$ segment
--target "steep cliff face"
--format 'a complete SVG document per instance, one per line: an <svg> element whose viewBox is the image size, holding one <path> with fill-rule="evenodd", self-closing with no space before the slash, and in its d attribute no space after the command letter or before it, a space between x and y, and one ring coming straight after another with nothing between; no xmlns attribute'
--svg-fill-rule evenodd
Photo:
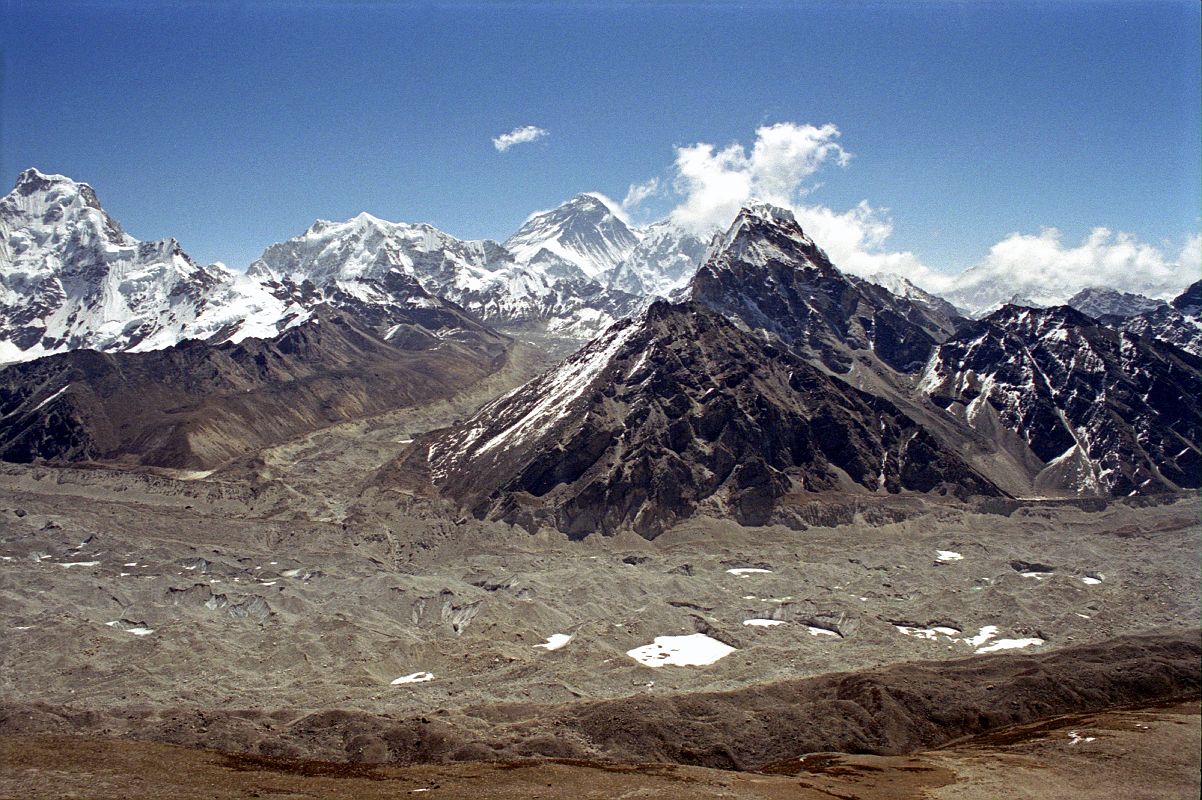
<svg viewBox="0 0 1202 800"><path fill-rule="evenodd" d="M1012 447L1025 448L1043 464L1036 483L1048 489L1093 494L1126 494L1198 487L1202 481L1202 359L1162 342L1109 328L1068 306L1039 309L1006 306L943 343L931 357L919 386L934 402L973 427L999 437L1009 431Z"/></svg>

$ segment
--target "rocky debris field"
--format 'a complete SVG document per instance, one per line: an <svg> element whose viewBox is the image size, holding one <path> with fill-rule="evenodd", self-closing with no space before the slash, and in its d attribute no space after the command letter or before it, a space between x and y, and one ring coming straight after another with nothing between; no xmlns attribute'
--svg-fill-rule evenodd
<svg viewBox="0 0 1202 800"><path fill-rule="evenodd" d="M137 737L250 753L356 761L549 756L661 760L741 769L818 748L898 752L1040 716L1197 691L1198 635L1180 629L1199 616L1195 497L1158 505L1111 503L1089 510L1046 502L1004 507L1005 514L934 503L895 522L790 530L697 518L649 542L631 533L574 542L555 532L529 534L498 523L447 520L393 509L352 509L335 520L280 516L266 489L102 471L11 468L0 474L0 624L4 626L2 732L25 734L74 731ZM756 704L802 709L791 722L773 722ZM777 736L786 724L804 725L810 737ZM693 742L696 752L673 751L670 742ZM814 717L836 720L815 729Z"/></svg>

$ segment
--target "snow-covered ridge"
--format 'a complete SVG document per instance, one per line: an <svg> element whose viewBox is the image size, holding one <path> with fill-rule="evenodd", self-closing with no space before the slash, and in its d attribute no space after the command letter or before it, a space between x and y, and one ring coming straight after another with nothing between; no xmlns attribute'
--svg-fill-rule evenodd
<svg viewBox="0 0 1202 800"><path fill-rule="evenodd" d="M578 195L555 209L532 215L504 244L517 262L526 264L553 257L579 270L580 276L592 280L597 280L620 265L632 252L641 239L641 234L630 228L608 203L594 194L587 193Z"/></svg>
<svg viewBox="0 0 1202 800"><path fill-rule="evenodd" d="M21 174L14 189L0 201L0 362L18 361L78 348L137 351L164 348L187 338L207 338L219 333L232 340L254 335L273 335L302 316L298 309L290 309L256 283L217 264L202 267L190 258L173 238L144 243L125 233L119 224L104 211L91 187L60 175L49 175L30 168Z"/></svg>

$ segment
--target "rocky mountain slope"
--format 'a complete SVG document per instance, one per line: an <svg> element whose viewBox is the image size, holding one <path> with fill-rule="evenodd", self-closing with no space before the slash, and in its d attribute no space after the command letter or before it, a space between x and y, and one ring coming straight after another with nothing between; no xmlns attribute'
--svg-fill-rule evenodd
<svg viewBox="0 0 1202 800"><path fill-rule="evenodd" d="M918 388L951 415L1000 442L1027 461L1036 474L1035 485L1050 491L1064 490L1098 495L1166 491L1202 485L1202 359L1162 342L1111 329L1067 306L1033 309L1008 305L941 344L932 356Z"/></svg>
<svg viewBox="0 0 1202 800"><path fill-rule="evenodd" d="M192 340L164 349L141 353L104 353L82 349L0 369L0 460L101 461L206 471L236 456L339 422L450 396L494 371L504 362L507 339L485 329L473 339L440 338L424 327L418 313L386 342L359 320L323 305L305 322L270 340L253 338L218 345Z"/></svg>
<svg viewBox="0 0 1202 800"><path fill-rule="evenodd" d="M1202 281L1197 281L1187 288L1167 305L1160 305L1153 309L1126 319L1119 325L1124 331L1156 338L1174 345L1195 355L1202 356Z"/></svg>
<svg viewBox="0 0 1202 800"><path fill-rule="evenodd" d="M905 298L939 317L951 320L963 319L965 315L951 303L939 296L923 289L904 277L894 273L878 272L867 277L868 281L886 289L896 296Z"/></svg>
<svg viewBox="0 0 1202 800"><path fill-rule="evenodd" d="M1137 294L1119 291L1102 287L1087 287L1068 299L1065 304L1087 315L1111 324L1151 311L1164 304L1160 301Z"/></svg>
<svg viewBox="0 0 1202 800"><path fill-rule="evenodd" d="M847 373L857 359L877 360L898 372L920 371L934 345L955 331L956 319L891 293L879 285L841 273L797 223L790 211L766 205L744 207L726 234L715 242L689 287L690 297L749 328L765 332L838 373Z"/></svg>
<svg viewBox="0 0 1202 800"><path fill-rule="evenodd" d="M529 525L550 524L576 538L629 525L648 539L705 504L746 524L763 524L771 518L775 501L793 491L812 492L839 489L854 492L934 491L958 494L996 494L998 490L886 400L862 392L695 302L675 304L659 301L637 319L619 323L559 367L489 405L459 427L424 442L430 476L437 487L479 515Z"/></svg>

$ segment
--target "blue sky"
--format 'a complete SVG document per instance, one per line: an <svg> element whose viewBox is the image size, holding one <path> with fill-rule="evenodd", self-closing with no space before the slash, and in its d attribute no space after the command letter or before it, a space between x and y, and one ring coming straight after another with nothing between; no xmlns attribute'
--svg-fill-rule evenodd
<svg viewBox="0 0 1202 800"><path fill-rule="evenodd" d="M682 198L672 192L677 149L700 143L753 147L757 129L777 123L836 125L847 165L827 159L801 182L797 201L844 213L866 200L890 229L876 250L910 252L935 270L956 271L981 261L1000 239L1054 225L1071 246L1100 226L1123 231L1171 256L1202 227L1202 114L1198 2L1162 0L1138 3L1074 2L582 3L4 3L0 32L4 69L0 108L0 177L7 184L27 165L88 181L129 232L142 239L175 236L197 259L243 267L267 245L300 233L316 218L343 219L365 210L387 219L430 222L458 236L505 238L529 213L591 189L622 200L630 185L658 177L662 191L633 211L642 222L667 214ZM491 139L526 124L549 134L499 153Z"/></svg>

